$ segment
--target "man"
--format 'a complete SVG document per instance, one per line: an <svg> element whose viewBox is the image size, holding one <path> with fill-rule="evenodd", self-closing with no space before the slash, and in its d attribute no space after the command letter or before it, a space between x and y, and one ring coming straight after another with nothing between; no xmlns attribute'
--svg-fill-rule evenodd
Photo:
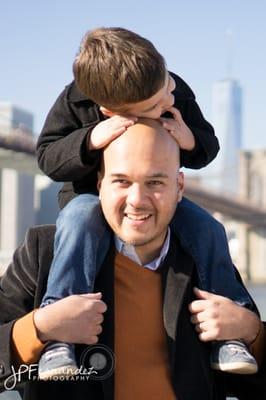
<svg viewBox="0 0 266 400"><path fill-rule="evenodd" d="M100 334L100 343L116 354L116 365L113 375L104 380L94 380L70 382L40 382L32 381L25 386L25 398L32 400L62 397L66 399L113 399L118 400L145 399L223 400L231 388L241 399L248 399L251 393L258 399L263 398L261 384L263 377L258 374L250 379L232 376L214 375L209 366L209 347L204 341L241 338L252 347L257 358L262 349L263 331L257 315L225 298L201 291L195 292L200 299L193 302L193 286L197 284L197 276L194 263L190 256L184 252L177 238L172 235L169 225L178 201L182 198L184 183L183 174L178 171L179 155L177 144L156 121L142 120L105 149L99 180L99 190L103 213L114 234L114 243L97 278L96 288L100 293L85 295L74 295L32 312L39 305L44 292L52 256L53 227L43 227L30 230L23 246L16 252L14 260L1 282L0 302L1 306L0 352L3 379L12 374L11 366L23 362L29 363L36 362L45 343L50 340L74 343L91 344L96 343ZM87 354L86 346L77 346L77 356ZM201 342L194 329L193 323L200 336ZM261 366L261 375L266 366Z"/></svg>

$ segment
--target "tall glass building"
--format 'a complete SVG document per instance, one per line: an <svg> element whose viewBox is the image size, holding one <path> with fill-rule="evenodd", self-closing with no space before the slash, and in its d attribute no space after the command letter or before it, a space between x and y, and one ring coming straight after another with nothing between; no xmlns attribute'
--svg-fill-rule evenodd
<svg viewBox="0 0 266 400"><path fill-rule="evenodd" d="M212 98L212 120L220 145L220 151L217 157L210 165L206 172L210 178L209 183L216 189L225 193L234 194L238 192L239 170L239 151L242 145L242 90L238 82L233 79L226 79L217 82L213 85Z"/></svg>

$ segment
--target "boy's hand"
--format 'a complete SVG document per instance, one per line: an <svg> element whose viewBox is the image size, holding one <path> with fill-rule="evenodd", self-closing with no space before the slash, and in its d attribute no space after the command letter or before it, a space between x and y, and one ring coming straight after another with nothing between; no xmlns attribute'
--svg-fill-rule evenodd
<svg viewBox="0 0 266 400"><path fill-rule="evenodd" d="M96 125L97 126L93 129L88 141L87 146L88 150L94 150L103 148L116 138L122 134L126 131L128 127L134 125L138 118L134 117L124 117L116 115L110 118L103 121Z"/></svg>
<svg viewBox="0 0 266 400"><path fill-rule="evenodd" d="M178 143L181 149L190 151L194 149L195 145L195 139L193 134L183 120L181 113L176 108L172 107L167 110L173 114L173 118L159 118L163 126L173 137Z"/></svg>

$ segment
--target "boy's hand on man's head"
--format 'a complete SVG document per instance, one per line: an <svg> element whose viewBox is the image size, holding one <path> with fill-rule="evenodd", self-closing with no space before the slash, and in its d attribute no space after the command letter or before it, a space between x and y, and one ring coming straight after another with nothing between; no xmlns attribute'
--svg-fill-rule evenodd
<svg viewBox="0 0 266 400"><path fill-rule="evenodd" d="M115 139L126 131L128 127L134 125L138 118L134 117L124 117L117 115L115 115L103 121L96 125L91 134L88 138L87 147L89 151L103 148Z"/></svg>
<svg viewBox="0 0 266 400"><path fill-rule="evenodd" d="M165 129L169 132L178 143L181 149L190 151L194 149L195 145L195 140L194 136L192 132L183 120L181 112L174 107L170 107L167 111L173 114L173 118L168 118L160 117L160 121Z"/></svg>

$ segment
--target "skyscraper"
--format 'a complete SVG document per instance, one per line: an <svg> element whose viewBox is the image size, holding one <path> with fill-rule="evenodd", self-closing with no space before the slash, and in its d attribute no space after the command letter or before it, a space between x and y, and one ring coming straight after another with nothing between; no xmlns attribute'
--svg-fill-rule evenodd
<svg viewBox="0 0 266 400"><path fill-rule="evenodd" d="M17 130L23 131L24 134L32 135L33 127L33 114L14 105L9 102L0 102L0 135L9 135L13 133Z"/></svg>
<svg viewBox="0 0 266 400"><path fill-rule="evenodd" d="M230 194L235 194L238 192L239 170L239 154L242 144L242 90L238 82L233 79L226 79L217 82L213 85L212 100L212 110L213 116L212 121L218 138L220 143L220 151L217 157L210 165L207 171L211 178L210 182L217 190L221 190Z"/></svg>
<svg viewBox="0 0 266 400"><path fill-rule="evenodd" d="M29 226L33 225L35 221L34 208L34 176L27 175L19 172L14 169L4 168L0 170L0 255L2 260L9 257L13 251L23 239L25 232ZM0 105L0 135L3 137L18 135L25 136L32 135L33 127L33 115L7 102L2 102Z"/></svg>

